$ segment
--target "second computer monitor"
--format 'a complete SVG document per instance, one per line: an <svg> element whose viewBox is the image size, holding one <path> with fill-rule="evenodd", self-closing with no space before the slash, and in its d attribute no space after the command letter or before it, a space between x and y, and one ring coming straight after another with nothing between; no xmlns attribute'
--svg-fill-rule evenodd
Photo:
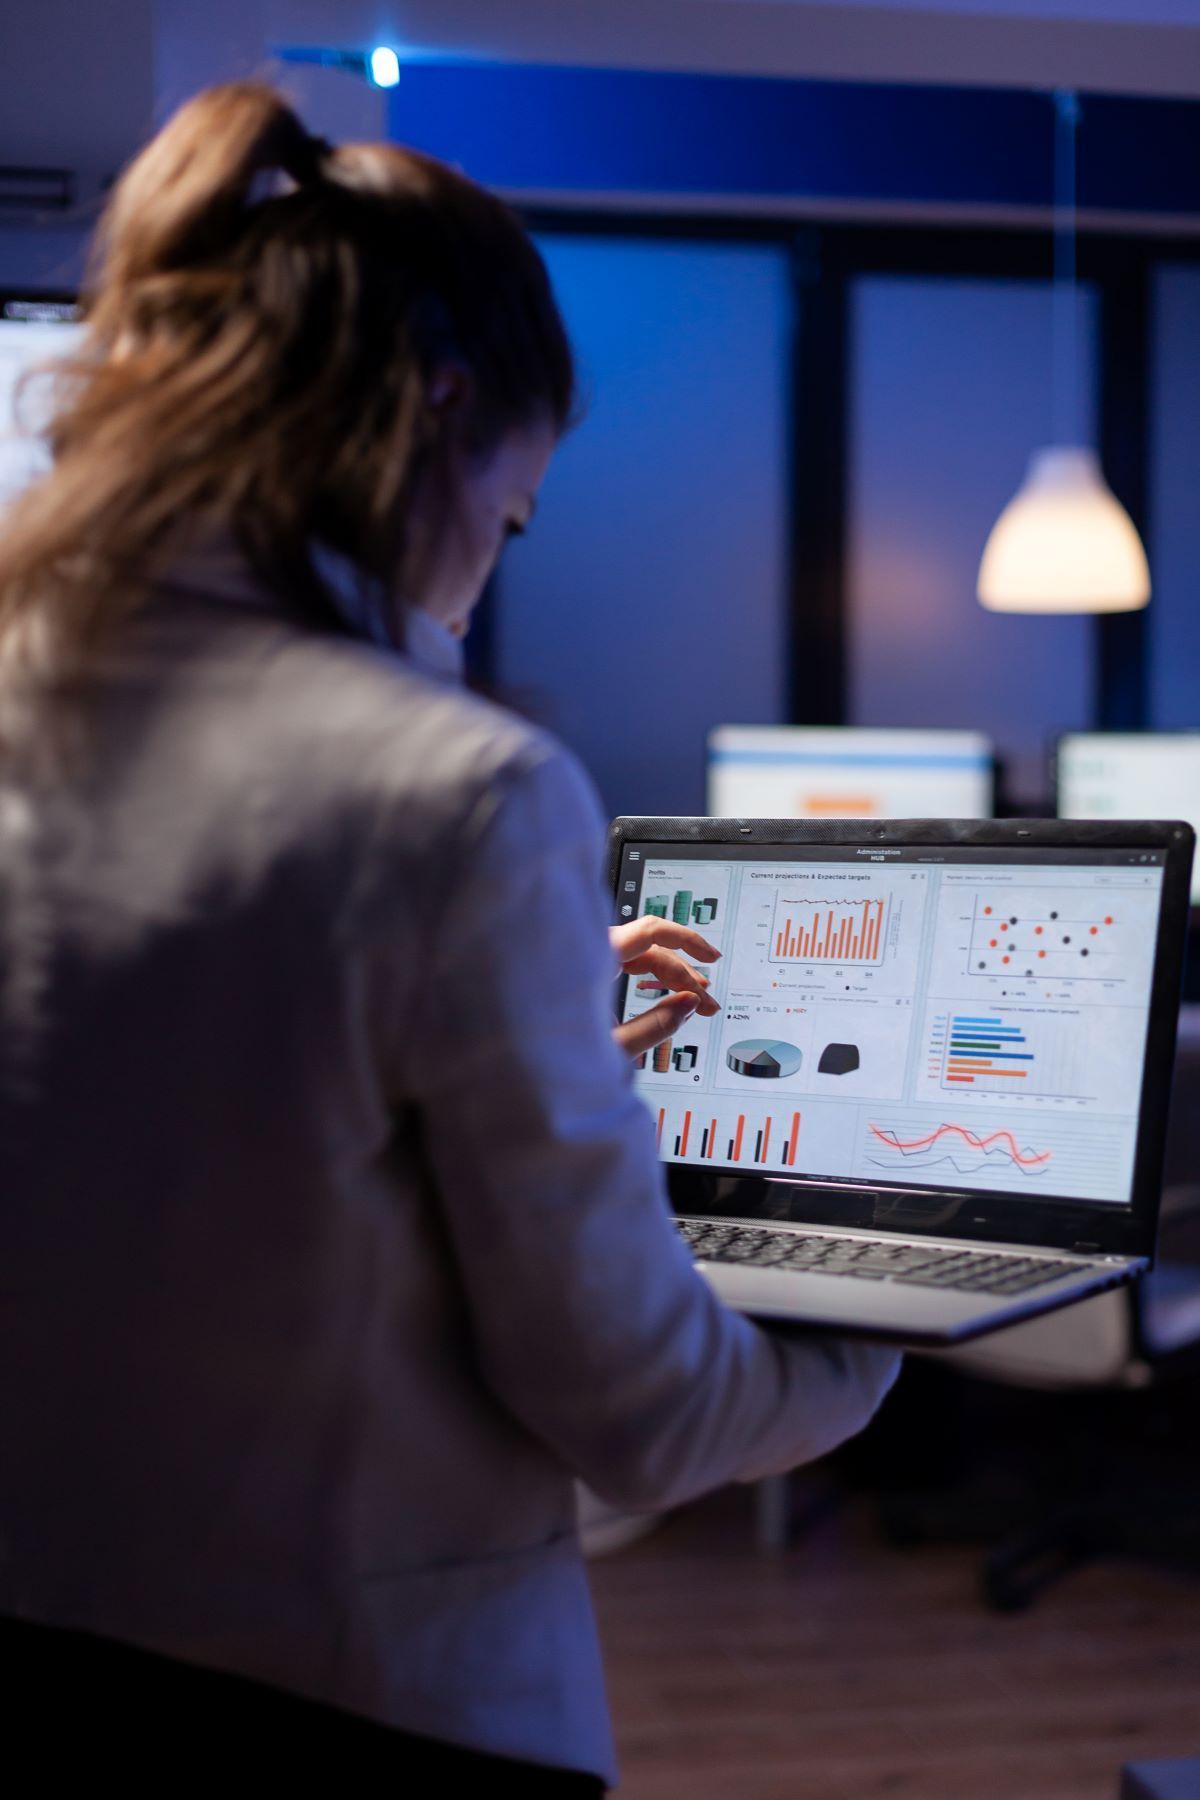
<svg viewBox="0 0 1200 1800"><path fill-rule="evenodd" d="M845 728L720 726L710 733L708 751L708 813L720 817L801 818L988 818L993 813L994 747L983 734L970 731Z"/></svg>
<svg viewBox="0 0 1200 1800"><path fill-rule="evenodd" d="M24 294L0 293L0 511L49 466L49 452L37 433L52 399L47 385L35 382L36 371L72 353L82 334L78 307L70 299Z"/></svg>
<svg viewBox="0 0 1200 1800"><path fill-rule="evenodd" d="M1200 732L1158 733L1113 733L1067 733L1059 739L1057 750L1057 811L1061 818L1100 819L1181 819L1200 831ZM1200 907L1200 860L1193 869L1192 905Z"/></svg>

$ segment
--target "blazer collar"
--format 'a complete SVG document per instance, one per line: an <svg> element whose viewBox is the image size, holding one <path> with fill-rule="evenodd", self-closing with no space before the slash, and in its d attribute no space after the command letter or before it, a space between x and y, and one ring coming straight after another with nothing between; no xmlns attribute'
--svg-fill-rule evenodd
<svg viewBox="0 0 1200 1800"><path fill-rule="evenodd" d="M464 658L462 641L424 610L410 607L404 617L404 643L396 644L389 623L390 607L377 586L349 559L318 542L313 547L313 562L352 634L382 650L404 656L424 672L450 681L463 678ZM230 535L218 534L183 549L173 558L163 576L163 584L175 590L258 611L279 612L279 597L257 578Z"/></svg>

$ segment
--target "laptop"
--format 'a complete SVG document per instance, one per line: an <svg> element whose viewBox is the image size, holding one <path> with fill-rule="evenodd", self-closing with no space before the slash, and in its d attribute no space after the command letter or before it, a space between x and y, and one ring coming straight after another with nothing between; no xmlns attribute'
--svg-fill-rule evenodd
<svg viewBox="0 0 1200 1800"><path fill-rule="evenodd" d="M1195 836L1185 822L963 821L841 821L620 817L610 829L610 867L619 922L650 914L693 927L722 953L707 969L720 1015L690 1018L671 1040L639 1058L634 1081L654 1120L679 1229L704 1276L729 1305L753 1315L914 1345L953 1345L1131 1281L1150 1266L1155 1241ZM617 1010L625 1021L654 1005L664 992L653 978L626 977Z"/></svg>

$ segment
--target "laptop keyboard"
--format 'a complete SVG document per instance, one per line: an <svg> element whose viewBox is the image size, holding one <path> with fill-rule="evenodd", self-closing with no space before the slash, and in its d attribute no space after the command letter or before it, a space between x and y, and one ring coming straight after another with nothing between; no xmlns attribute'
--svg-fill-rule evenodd
<svg viewBox="0 0 1200 1800"><path fill-rule="evenodd" d="M1018 1295L1047 1284L1079 1269L1075 1262L1007 1253L968 1251L879 1240L801 1234L715 1220L677 1220L682 1237L697 1260L818 1273L991 1295Z"/></svg>

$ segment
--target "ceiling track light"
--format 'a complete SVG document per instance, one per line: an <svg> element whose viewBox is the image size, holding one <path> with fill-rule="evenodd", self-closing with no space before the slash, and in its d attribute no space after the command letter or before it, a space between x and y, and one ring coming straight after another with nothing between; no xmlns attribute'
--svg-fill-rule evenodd
<svg viewBox="0 0 1200 1800"><path fill-rule="evenodd" d="M370 79L377 88L388 89L397 86L400 80L400 61L396 50L388 46L377 46L370 53L367 59L367 71Z"/></svg>
<svg viewBox="0 0 1200 1800"><path fill-rule="evenodd" d="M353 51L301 46L274 46L273 53L281 62L341 69L364 77L375 87L385 90L396 87L401 80L402 66L399 52L393 46L379 45L368 51Z"/></svg>

